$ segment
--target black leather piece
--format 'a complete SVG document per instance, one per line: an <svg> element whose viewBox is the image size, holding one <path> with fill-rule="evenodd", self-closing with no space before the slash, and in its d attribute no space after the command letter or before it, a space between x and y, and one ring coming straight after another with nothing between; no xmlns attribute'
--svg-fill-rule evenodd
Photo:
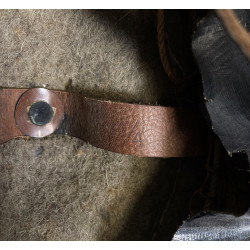
<svg viewBox="0 0 250 250"><path fill-rule="evenodd" d="M208 210L230 213L237 215L242 215L247 211L250 205L250 186L249 184L250 178L249 172L250 138L250 63L238 46L232 39L224 28L222 23L214 13L211 13L201 21L193 36L192 43L192 48L202 76L203 89L205 102L201 108L203 113L206 118L209 125L221 141L226 150L223 155L223 151L217 153L221 160L214 164L214 170L210 174L211 181L208 183L207 190L213 190L213 198L207 206ZM235 14L245 28L250 31L250 10L236 10ZM226 151L231 156L226 156Z"/></svg>
<svg viewBox="0 0 250 250"><path fill-rule="evenodd" d="M213 130L218 135L229 154L239 152L250 152L250 63L235 42L230 37L220 21L213 13L202 21L194 35L192 43L193 51L198 62L202 76L206 109L207 109ZM243 26L250 31L250 10L238 10L234 12Z"/></svg>

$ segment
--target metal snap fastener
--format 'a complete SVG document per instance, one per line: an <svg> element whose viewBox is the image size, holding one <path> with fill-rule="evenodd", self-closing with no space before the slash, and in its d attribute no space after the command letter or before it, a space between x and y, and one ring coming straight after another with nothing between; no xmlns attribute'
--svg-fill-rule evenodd
<svg viewBox="0 0 250 250"><path fill-rule="evenodd" d="M19 99L16 106L15 113L15 117L16 123L19 129L26 135L33 137L43 137L48 135L54 132L60 125L63 119L64 115L64 110L63 105L59 97L53 92L49 90L42 88L35 88L26 91Z"/></svg>

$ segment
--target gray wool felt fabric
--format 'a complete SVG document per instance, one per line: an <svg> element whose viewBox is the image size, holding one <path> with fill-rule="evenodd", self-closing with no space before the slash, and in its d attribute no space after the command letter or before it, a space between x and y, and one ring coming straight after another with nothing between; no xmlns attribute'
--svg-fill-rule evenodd
<svg viewBox="0 0 250 250"><path fill-rule="evenodd" d="M0 240L112 240L120 232L136 203L157 170L160 159L141 158L117 154L101 150L75 138L56 136L40 139L29 139L21 138L13 140L0 146ZM156 41L152 50L147 38L152 38L152 24L155 18L150 11L105 11L83 10L0 10L0 87L30 88L39 86L54 89L65 89L80 92L85 96L134 103L156 104L164 93L167 93L162 71L156 50Z"/></svg>
<svg viewBox="0 0 250 250"><path fill-rule="evenodd" d="M203 158L193 159L174 158L170 159L146 158L117 154L96 148L76 138L55 135L39 139L19 138L0 145L0 240L140 240L163 239L171 240L178 227L188 216L190 197L202 184L206 175ZM168 105L174 101L174 87L169 83L160 60L157 45L156 22L157 18L155 10L0 10L0 87L28 88L35 87L46 87L50 89L63 89L79 93L85 96L108 100L135 103ZM172 30L180 33L178 28L171 24Z"/></svg>

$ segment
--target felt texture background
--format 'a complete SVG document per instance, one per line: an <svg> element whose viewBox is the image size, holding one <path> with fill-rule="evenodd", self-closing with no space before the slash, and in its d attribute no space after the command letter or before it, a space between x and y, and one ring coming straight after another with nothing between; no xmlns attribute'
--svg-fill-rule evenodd
<svg viewBox="0 0 250 250"><path fill-rule="evenodd" d="M0 240L112 240L116 239L143 240L152 239L156 232L161 232L162 239L171 239L177 227L185 217L189 199L194 189L198 189L205 171L200 167L203 159L192 161L188 159L162 159L142 158L112 153L93 147L82 141L75 138L56 136L40 139L29 139L21 138L13 140L0 146ZM173 89L162 68L158 53L156 35L156 12L151 10L108 11L82 10L0 10L0 87L28 88L38 86L53 89L63 89L80 92L85 96L132 103L163 104L172 101Z"/></svg>

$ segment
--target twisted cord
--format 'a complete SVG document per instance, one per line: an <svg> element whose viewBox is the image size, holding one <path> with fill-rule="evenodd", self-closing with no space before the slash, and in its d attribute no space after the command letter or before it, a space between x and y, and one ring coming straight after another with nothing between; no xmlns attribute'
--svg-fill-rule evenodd
<svg viewBox="0 0 250 250"><path fill-rule="evenodd" d="M164 14L164 10L158 10L157 17L157 30L158 44L159 52L162 64L165 71L171 81L175 82L175 77L172 71L169 61L167 57L167 53L165 43L165 23Z"/></svg>
<svg viewBox="0 0 250 250"><path fill-rule="evenodd" d="M158 10L157 15L157 31L158 45L160 57L163 67L169 79L174 83L180 86L180 83L184 89L186 87L185 83L189 80L193 78L197 73L197 69L196 69L188 75L178 79L177 75L176 70L170 62L172 61L179 69L185 76L185 74L184 70L181 64L177 59L171 49L168 39L167 34L165 31L165 19L164 10ZM166 46L166 41L167 43L167 49Z"/></svg>

